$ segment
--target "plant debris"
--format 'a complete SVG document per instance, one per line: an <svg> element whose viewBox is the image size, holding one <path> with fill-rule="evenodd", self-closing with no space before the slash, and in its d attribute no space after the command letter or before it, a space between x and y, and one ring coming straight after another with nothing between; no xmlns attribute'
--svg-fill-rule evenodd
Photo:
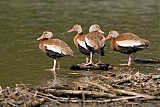
<svg viewBox="0 0 160 107"><path fill-rule="evenodd" d="M3 90L0 86L0 106L10 107L11 106L17 107L30 106L34 107L44 105L48 103L59 105L65 103L92 103L94 102L99 103L103 103L122 102L119 104L132 105L137 105L138 103L137 101L141 102L150 101L159 101L160 99L160 75L152 74L154 73L147 74L143 74L139 72L139 71L135 73L131 72L108 72L110 71L100 74L84 75L74 86L66 85L61 85L59 84L47 86L30 86L22 83L18 85L17 83L15 87L7 87Z"/></svg>

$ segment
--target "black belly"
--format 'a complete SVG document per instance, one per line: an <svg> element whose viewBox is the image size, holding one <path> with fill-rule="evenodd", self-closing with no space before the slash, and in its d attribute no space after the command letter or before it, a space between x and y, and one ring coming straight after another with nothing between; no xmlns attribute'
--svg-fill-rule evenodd
<svg viewBox="0 0 160 107"><path fill-rule="evenodd" d="M101 56L105 56L104 53L104 48L105 47L101 48L100 54Z"/></svg>
<svg viewBox="0 0 160 107"><path fill-rule="evenodd" d="M147 46L138 46L130 47L126 47L118 46L118 50L116 50L122 53L126 54L137 53L135 52L140 51L147 48Z"/></svg>
<svg viewBox="0 0 160 107"><path fill-rule="evenodd" d="M104 56L104 49L105 45L102 47L96 50L92 47L88 46L86 42L85 42L88 49L89 50L93 52L95 54L101 54L99 55Z"/></svg>
<svg viewBox="0 0 160 107"><path fill-rule="evenodd" d="M55 59L58 58L66 56L65 54L61 53L55 52L51 50L46 49L46 54L47 56Z"/></svg>
<svg viewBox="0 0 160 107"><path fill-rule="evenodd" d="M78 44L78 48L81 53L85 55L90 55L90 51L84 48Z"/></svg>

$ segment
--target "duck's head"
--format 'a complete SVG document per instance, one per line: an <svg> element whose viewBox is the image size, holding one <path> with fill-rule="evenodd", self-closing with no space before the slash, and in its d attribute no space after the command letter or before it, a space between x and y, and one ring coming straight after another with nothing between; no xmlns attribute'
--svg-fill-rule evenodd
<svg viewBox="0 0 160 107"><path fill-rule="evenodd" d="M89 31L90 32L99 32L103 34L105 33L101 30L99 25L98 24L94 24L90 26Z"/></svg>
<svg viewBox="0 0 160 107"><path fill-rule="evenodd" d="M44 31L41 37L37 38L37 40L49 39L53 38L53 33L52 32L47 30L48 31Z"/></svg>
<svg viewBox="0 0 160 107"><path fill-rule="evenodd" d="M117 31L113 30L112 30L108 33L108 37L107 35L106 40L110 39L111 38L115 38L119 36L119 33Z"/></svg>
<svg viewBox="0 0 160 107"><path fill-rule="evenodd" d="M72 29L67 32L71 32L76 31L79 33L83 32L82 31L82 29L81 25L77 24L75 24Z"/></svg>

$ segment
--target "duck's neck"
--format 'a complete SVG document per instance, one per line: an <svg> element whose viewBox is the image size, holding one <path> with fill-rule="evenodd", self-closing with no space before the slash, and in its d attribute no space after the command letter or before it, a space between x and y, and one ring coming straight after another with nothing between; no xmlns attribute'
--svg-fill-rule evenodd
<svg viewBox="0 0 160 107"><path fill-rule="evenodd" d="M74 38L74 43L76 46L77 42L76 44L78 38L82 35L83 35L83 32L78 32Z"/></svg>
<svg viewBox="0 0 160 107"><path fill-rule="evenodd" d="M77 35L83 35L83 32L78 32Z"/></svg>

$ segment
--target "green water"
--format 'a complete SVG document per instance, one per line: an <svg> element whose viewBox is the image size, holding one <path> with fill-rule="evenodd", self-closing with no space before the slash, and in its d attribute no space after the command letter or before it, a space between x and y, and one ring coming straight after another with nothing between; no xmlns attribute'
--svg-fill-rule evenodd
<svg viewBox="0 0 160 107"><path fill-rule="evenodd" d="M13 86L17 83L24 82L22 83L34 85L44 84L52 78L52 72L45 70L52 68L53 64L53 60L44 55L38 48L39 41L35 40L41 35L43 31L48 30L52 30L55 36L56 37L66 42L71 48L75 52L76 56L74 57L66 57L61 59L61 69L58 76L62 82L69 83L70 78L68 77L68 73L73 72L69 69L72 64L81 63L85 61L85 56L80 53L76 48L73 42L73 38L77 32L71 33L66 32L70 30L75 23L82 25L84 33L88 33L88 29L90 25L96 23L100 25L106 36L109 31L113 29L117 30L121 33L128 32L132 32L143 38L147 39L151 42L149 50L145 50L137 53L137 56L141 57L145 59L150 58L160 58L160 47L159 43L160 31L160 8L158 0L123 0L119 1L113 0L50 0L10 0L0 0L0 45L1 49L0 56L0 86L4 87L9 86ZM122 63L127 63L128 56L111 50L109 45L110 41L106 41L105 56L102 60L103 62L112 64L114 65L118 65ZM134 66L139 70L143 72L154 72L159 73L158 69L160 65L150 64L135 64ZM96 55L93 61L97 62L98 60ZM147 68L150 66L155 69Z"/></svg>

